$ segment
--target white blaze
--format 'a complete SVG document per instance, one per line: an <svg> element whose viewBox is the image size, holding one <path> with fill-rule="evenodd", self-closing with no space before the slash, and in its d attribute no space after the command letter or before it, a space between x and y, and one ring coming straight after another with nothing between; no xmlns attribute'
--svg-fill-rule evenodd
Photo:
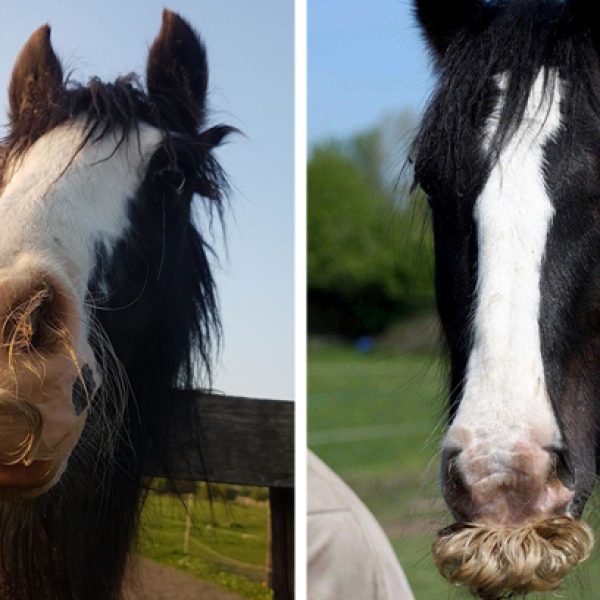
<svg viewBox="0 0 600 600"><path fill-rule="evenodd" d="M139 137L132 133L127 140L116 149L121 132L110 133L96 143L89 142L75 155L85 133L85 124L82 118L56 128L43 136L18 160L6 176L7 181L0 197L0 268L11 266L18 257L31 256L51 263L52 270L66 276L77 295L83 297L87 290L88 279L95 264L96 243L103 243L109 256L116 243L125 233L129 226L128 207L142 181L148 161L160 140L158 129L145 125L140 126Z"/></svg>
<svg viewBox="0 0 600 600"><path fill-rule="evenodd" d="M478 238L478 281L473 325L473 347L468 363L463 397L445 441L447 447L469 445L483 455L494 454L492 461L505 464L516 442L526 440L544 446L560 443L560 434L547 393L541 349L539 325L541 268L549 229L554 210L545 185L544 172L544 145L560 130L560 82L553 72L549 74L554 83L545 94L543 71L532 88L522 123L502 151L476 204L474 213ZM502 93L496 110L488 122L486 145L494 134L503 100ZM500 90L505 89L505 78L499 78Z"/></svg>

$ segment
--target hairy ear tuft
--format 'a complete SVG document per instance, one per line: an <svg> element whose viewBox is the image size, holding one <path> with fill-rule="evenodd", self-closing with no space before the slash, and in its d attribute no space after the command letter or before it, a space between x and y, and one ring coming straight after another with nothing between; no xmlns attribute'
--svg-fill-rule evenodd
<svg viewBox="0 0 600 600"><path fill-rule="evenodd" d="M53 49L50 39L50 28L47 24L36 30L30 37L22 49L14 65L11 80L9 86L9 97L10 119L13 124L25 120L37 111L55 102L58 96L63 90L63 74L61 65Z"/></svg>

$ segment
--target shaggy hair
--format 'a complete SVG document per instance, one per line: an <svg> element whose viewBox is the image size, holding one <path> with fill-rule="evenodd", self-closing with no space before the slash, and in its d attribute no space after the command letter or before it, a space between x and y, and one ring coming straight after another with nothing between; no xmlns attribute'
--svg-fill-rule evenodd
<svg viewBox="0 0 600 600"><path fill-rule="evenodd" d="M594 541L592 530L585 524L567 517L558 517L528 524L522 527L511 529L498 529L477 523L457 523L440 531L432 549L435 562L442 575L453 584L466 585L474 593L487 600L493 600L507 594L551 591L559 587L567 573L575 566L589 557Z"/></svg>
<svg viewBox="0 0 600 600"><path fill-rule="evenodd" d="M163 460L168 474L168 451L163 442L170 432L174 388L191 388L210 381L210 360L220 332L217 298L209 260L212 251L194 224L192 200L196 194L206 199L207 213L221 215L227 181L212 151L233 129L224 125L206 129L205 97L207 73L205 49L196 33L178 16L165 10L162 31L150 50L146 90L132 74L106 84L94 77L87 85L62 81L62 70L49 45L49 28L42 28L31 37L36 43L24 50L44 65L35 78L22 78L21 64L30 58L21 54L11 86L11 128L3 146L2 174L9 172L15 161L26 160L26 151L37 139L64 122L84 118L88 131L79 148L73 148L73 157L86 145L112 134L116 146L136 137L140 123L148 123L160 130L164 142L152 157L140 189L130 203L130 230L108 258L103 247L98 247L96 268L89 285L92 336L90 340L105 379L93 402L82 436L58 485L36 499L14 502L0 501L0 597L12 600L116 600L121 597L122 578L136 534L145 492L143 465L149 454ZM190 428L198 421L192 396L184 396L182 411ZM19 88L34 81L38 87L25 92Z"/></svg>
<svg viewBox="0 0 600 600"><path fill-rule="evenodd" d="M600 85L598 81L600 62L592 34L573 15L568 3L551 0L512 1L500 7L495 3L481 3L481 10L475 19L456 34L438 61L438 82L415 139L411 154L416 161L415 168L416 179L431 197L466 200L478 195L498 154L522 123L531 89L540 72L545 71L545 93L551 98L556 79L547 76L549 68L556 69L560 78L567 83L568 100L562 106L566 123L585 106L591 111L590 115L600 119ZM507 83L494 137L491 143L485 144L483 124L487 121L496 105L498 94L497 76L507 73Z"/></svg>

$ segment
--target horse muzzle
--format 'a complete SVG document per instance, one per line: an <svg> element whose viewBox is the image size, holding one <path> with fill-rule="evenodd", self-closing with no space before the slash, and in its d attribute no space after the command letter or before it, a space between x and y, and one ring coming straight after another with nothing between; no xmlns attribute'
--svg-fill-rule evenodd
<svg viewBox="0 0 600 600"><path fill-rule="evenodd" d="M537 520L568 515L568 506L574 498L573 484L569 469L561 451L541 447L529 442L520 442L504 451L474 444L459 451L444 451L442 465L442 483L446 500L454 515L461 520L478 522L497 527L517 527Z"/></svg>
<svg viewBox="0 0 600 600"><path fill-rule="evenodd" d="M558 588L571 569L589 556L594 542L592 531L585 523L572 518L570 507L576 494L573 478L563 452L557 448L541 446L534 438L503 445L471 436L462 436L468 442L459 448L445 448L442 463L442 483L446 500L457 522L439 533L432 550L435 561L442 575L452 583L466 586L483 598L500 598L507 594L550 591Z"/></svg>
<svg viewBox="0 0 600 600"><path fill-rule="evenodd" d="M82 432L91 401L97 386L94 370L95 360L87 339L81 339L83 315L75 294L70 290L65 277L41 267L39 261L21 259L9 268L0 269L0 497L36 496L50 489L60 478L66 467L68 459Z"/></svg>

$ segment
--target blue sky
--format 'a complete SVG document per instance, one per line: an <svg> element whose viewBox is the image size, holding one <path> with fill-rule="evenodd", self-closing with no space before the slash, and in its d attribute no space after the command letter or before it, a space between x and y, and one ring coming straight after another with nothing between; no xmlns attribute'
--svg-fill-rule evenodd
<svg viewBox="0 0 600 600"><path fill-rule="evenodd" d="M217 239L221 262L217 272L224 322L224 349L216 373L216 387L230 394L291 399L293 395L293 52L294 35L292 0L262 0L255 2L235 0L170 0L167 7L180 13L200 31L207 45L211 70L210 103L214 122L224 122L242 129L246 137L235 139L218 153L233 185L230 210L227 217L228 245L227 254ZM67 70L72 69L76 79L85 80L93 74L108 79L132 70L143 74L148 47L159 30L164 3L152 0L52 1L35 0L11 4L11 10L4 11L2 35L0 39L0 123L6 123L6 90L15 57L31 32L47 21L52 27L53 44Z"/></svg>
<svg viewBox="0 0 600 600"><path fill-rule="evenodd" d="M410 106L416 111L421 110L432 85L432 78L426 49L414 21L409 0L309 0L308 25L309 82L308 87L308 130L309 144L328 137L341 137L374 124L385 115Z"/></svg>

